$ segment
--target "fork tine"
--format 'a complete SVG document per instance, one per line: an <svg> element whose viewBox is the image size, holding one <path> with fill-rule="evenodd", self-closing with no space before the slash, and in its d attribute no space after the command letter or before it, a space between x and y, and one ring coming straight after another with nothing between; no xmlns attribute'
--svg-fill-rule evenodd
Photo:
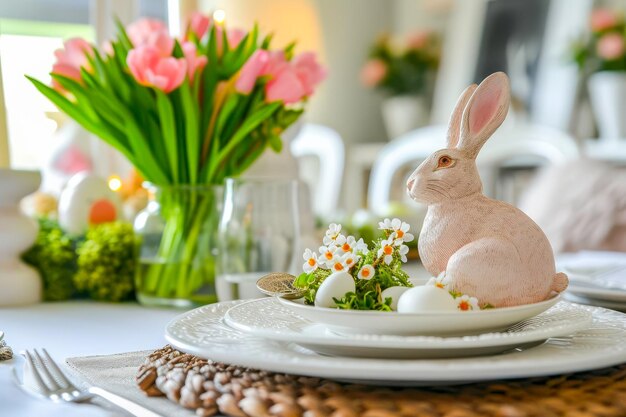
<svg viewBox="0 0 626 417"><path fill-rule="evenodd" d="M55 391L61 388L57 380L53 377L45 363L36 349L33 350L36 362L37 362L41 369L40 370L49 383L48 385L51 389L51 390Z"/></svg>
<svg viewBox="0 0 626 417"><path fill-rule="evenodd" d="M68 388L74 388L74 386L69 380L56 363L51 357L47 351L47 350L42 348L42 351L46 359L49 366L56 375L58 381L62 383Z"/></svg>
<svg viewBox="0 0 626 417"><path fill-rule="evenodd" d="M49 387L46 385L41 377L40 372L34 362L32 356L28 350L24 350L24 355L27 363L31 371L31 374L35 382L38 386L39 390L43 393L49 391Z"/></svg>

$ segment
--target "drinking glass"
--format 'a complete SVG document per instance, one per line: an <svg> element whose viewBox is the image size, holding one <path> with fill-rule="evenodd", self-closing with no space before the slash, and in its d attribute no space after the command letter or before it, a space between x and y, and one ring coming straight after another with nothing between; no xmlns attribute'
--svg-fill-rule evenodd
<svg viewBox="0 0 626 417"><path fill-rule="evenodd" d="M300 188L297 180L255 179L227 179L225 183L223 209L218 228L217 246L218 250L217 267L217 289L218 297L221 301L246 298L253 298L261 295L256 288L256 281L262 276L271 272L284 272L295 273L298 264L296 251L299 246L300 222L298 205Z"/></svg>

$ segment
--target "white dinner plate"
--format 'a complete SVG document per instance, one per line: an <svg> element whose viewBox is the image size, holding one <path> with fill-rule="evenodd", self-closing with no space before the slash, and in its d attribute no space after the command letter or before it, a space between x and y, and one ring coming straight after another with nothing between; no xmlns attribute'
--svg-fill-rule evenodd
<svg viewBox="0 0 626 417"><path fill-rule="evenodd" d="M185 313L171 321L166 327L165 338L177 349L205 358L230 364L270 371L353 381L383 385L411 385L452 384L471 381L534 377L590 370L626 363L626 314L595 307L582 307L592 313L593 323L570 338L556 338L534 348L492 356L446 359L383 359L332 357L319 354L295 344L268 340L252 336L228 326L223 319L228 310L243 301L231 301L204 306Z"/></svg>
<svg viewBox="0 0 626 417"><path fill-rule="evenodd" d="M312 322L324 324L333 331L343 334L367 334L412 335L462 336L483 333L489 331L501 331L517 323L546 311L561 299L560 294L550 299L537 303L511 307L489 309L485 310L417 313L404 313L361 310L345 310L304 305L301 300L294 301L278 298L281 304L294 313Z"/></svg>
<svg viewBox="0 0 626 417"><path fill-rule="evenodd" d="M326 326L313 322L294 314L274 298L262 298L245 302L232 307L225 315L225 321L229 326L253 336L287 342L292 342L320 353L339 356L389 358L440 358L463 357L501 353L511 349L541 343L551 337L570 335L583 328L588 327L591 322L591 313L581 307L563 302L556 305L544 313L521 322L503 331L470 336L454 337L374 335L339 335L328 330Z"/></svg>
<svg viewBox="0 0 626 417"><path fill-rule="evenodd" d="M564 295L565 299L566 299L572 302L586 305L595 306L611 309L623 312L626 312L626 302L622 302L612 301L596 298L582 296L574 293L570 293L566 292Z"/></svg>
<svg viewBox="0 0 626 417"><path fill-rule="evenodd" d="M626 291L615 289L606 289L602 288L576 284L575 282L570 282L567 291L575 295L591 298L621 303L626 307Z"/></svg>

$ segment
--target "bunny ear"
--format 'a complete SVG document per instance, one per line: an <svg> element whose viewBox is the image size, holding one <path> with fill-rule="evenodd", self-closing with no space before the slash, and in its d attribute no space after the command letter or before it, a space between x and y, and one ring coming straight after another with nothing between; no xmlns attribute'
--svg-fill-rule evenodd
<svg viewBox="0 0 626 417"><path fill-rule="evenodd" d="M496 72L485 79L478 87L470 99L463 114L461 125L461 134L458 148L466 152L470 157L475 158L486 141L501 124L504 120L508 111L510 99L510 93L508 77L502 72Z"/></svg>
<svg viewBox="0 0 626 417"><path fill-rule="evenodd" d="M461 123L464 110L467 104L477 87L477 84L470 84L463 92L459 98L451 115L449 122L447 134L447 148L456 148L459 141L461 130Z"/></svg>

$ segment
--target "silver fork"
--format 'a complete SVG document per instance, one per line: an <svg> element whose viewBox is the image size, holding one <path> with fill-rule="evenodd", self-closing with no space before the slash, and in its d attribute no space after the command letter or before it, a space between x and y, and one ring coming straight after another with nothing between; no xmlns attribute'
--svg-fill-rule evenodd
<svg viewBox="0 0 626 417"><path fill-rule="evenodd" d="M164 417L152 411L123 397L117 395L99 387L91 386L84 390L81 390L71 383L45 349L42 350L45 360L37 350L33 350L32 353L27 350L23 352L28 367L34 383L40 395L57 402L82 402L90 399L96 395L121 408L133 415L139 417Z"/></svg>

